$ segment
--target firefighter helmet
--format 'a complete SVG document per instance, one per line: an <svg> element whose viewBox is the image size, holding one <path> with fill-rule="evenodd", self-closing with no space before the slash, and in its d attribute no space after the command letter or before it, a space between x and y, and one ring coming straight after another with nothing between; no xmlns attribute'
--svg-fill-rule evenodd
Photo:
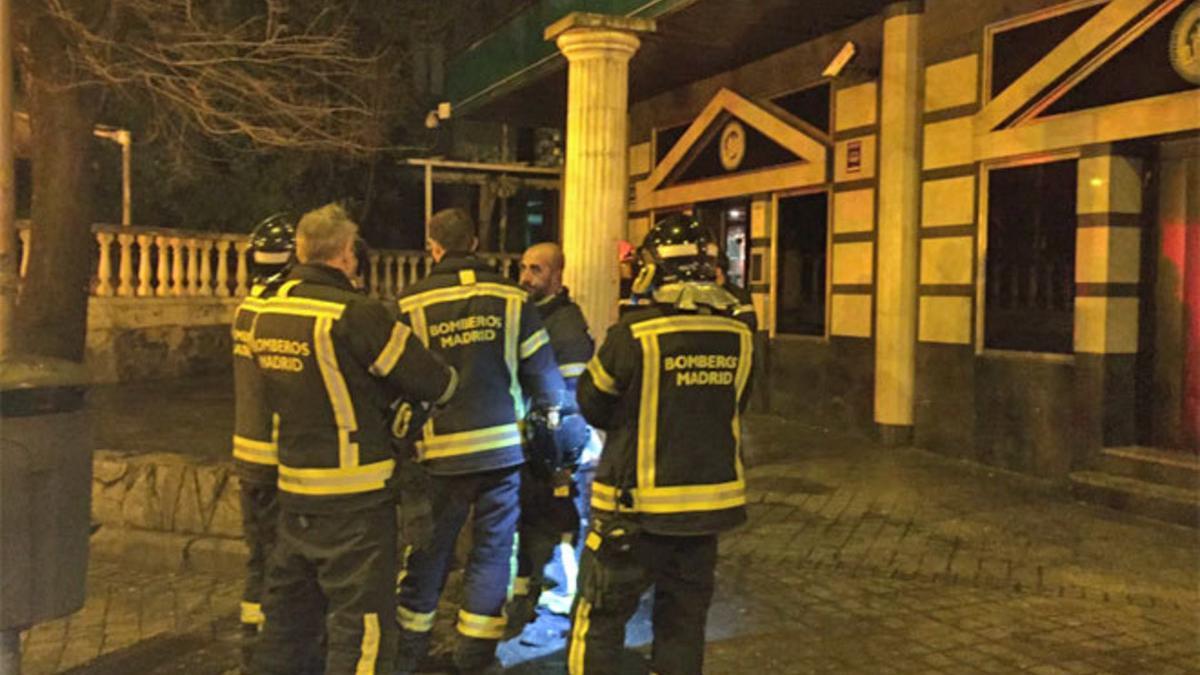
<svg viewBox="0 0 1200 675"><path fill-rule="evenodd" d="M265 219L255 226L250 235L251 271L256 282L260 282L282 271L294 260L295 250L296 226L294 218L288 213L277 213Z"/></svg>
<svg viewBox="0 0 1200 675"><path fill-rule="evenodd" d="M692 217L675 213L657 222L646 236L635 257L636 274L632 289L635 294L644 295L669 284L680 282L698 282L711 281L716 278L716 247L709 232Z"/></svg>

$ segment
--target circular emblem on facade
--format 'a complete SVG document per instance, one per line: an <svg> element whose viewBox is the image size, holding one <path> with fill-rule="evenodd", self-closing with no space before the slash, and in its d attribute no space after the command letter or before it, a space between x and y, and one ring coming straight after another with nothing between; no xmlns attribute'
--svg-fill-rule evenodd
<svg viewBox="0 0 1200 675"><path fill-rule="evenodd" d="M1184 79L1193 84L1200 85L1200 0L1196 0L1179 17L1172 31L1169 48L1171 61L1175 69Z"/></svg>
<svg viewBox="0 0 1200 675"><path fill-rule="evenodd" d="M746 150L746 131L739 121L729 121L721 132L720 141L720 158L722 166L729 171L735 171L743 161Z"/></svg>

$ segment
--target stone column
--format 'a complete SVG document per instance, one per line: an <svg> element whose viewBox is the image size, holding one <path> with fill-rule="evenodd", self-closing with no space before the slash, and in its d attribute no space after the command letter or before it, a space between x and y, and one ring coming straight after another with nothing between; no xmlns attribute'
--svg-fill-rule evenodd
<svg viewBox="0 0 1200 675"><path fill-rule="evenodd" d="M596 14L572 13L545 29L545 39L554 40L569 63L567 106L566 152L563 186L563 214L562 241L566 264L564 280L583 311L593 335L601 336L616 319L619 290L618 243L626 228L628 192L628 62L641 44L636 34L655 30L654 21Z"/></svg>
<svg viewBox="0 0 1200 675"><path fill-rule="evenodd" d="M1143 161L1137 157L1125 155L1110 145L1087 147L1078 163L1074 332L1077 408L1073 427L1085 456L1076 458L1076 465L1087 463L1087 454L1108 447L1132 445L1136 440L1136 357L1139 345L1139 322L1143 196L1142 191Z"/></svg>
<svg viewBox="0 0 1200 675"><path fill-rule="evenodd" d="M914 409L921 160L921 129L923 101L923 67L921 49L923 1L917 0L891 3L884 8L882 71L881 80L876 308L874 417L883 443L898 446L911 442L914 419Z"/></svg>

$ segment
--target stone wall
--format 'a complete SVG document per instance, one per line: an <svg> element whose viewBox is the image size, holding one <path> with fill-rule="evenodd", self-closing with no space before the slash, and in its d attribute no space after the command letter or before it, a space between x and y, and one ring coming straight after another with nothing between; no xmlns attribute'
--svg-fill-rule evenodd
<svg viewBox="0 0 1200 675"><path fill-rule="evenodd" d="M194 297L154 298L91 297L88 311L87 364L96 383L110 383L218 373L229 369L231 348L229 327L239 299Z"/></svg>

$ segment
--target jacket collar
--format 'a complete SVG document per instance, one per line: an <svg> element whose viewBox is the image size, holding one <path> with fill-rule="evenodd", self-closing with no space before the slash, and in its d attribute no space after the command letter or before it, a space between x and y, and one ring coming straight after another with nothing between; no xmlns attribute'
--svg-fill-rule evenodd
<svg viewBox="0 0 1200 675"><path fill-rule="evenodd" d="M479 258L473 254L461 253L449 253L444 256L440 262L435 263L432 269L432 274L456 273L463 270L488 271L494 271L491 265L485 260Z"/></svg>
<svg viewBox="0 0 1200 675"><path fill-rule="evenodd" d="M549 316L558 310L572 303L568 288L564 287L554 295L543 298L535 302L537 308L541 317L544 318Z"/></svg>
<svg viewBox="0 0 1200 675"><path fill-rule="evenodd" d="M288 279L329 286L351 291L357 290L343 272L332 267L322 264L301 264L294 267L288 275Z"/></svg>

